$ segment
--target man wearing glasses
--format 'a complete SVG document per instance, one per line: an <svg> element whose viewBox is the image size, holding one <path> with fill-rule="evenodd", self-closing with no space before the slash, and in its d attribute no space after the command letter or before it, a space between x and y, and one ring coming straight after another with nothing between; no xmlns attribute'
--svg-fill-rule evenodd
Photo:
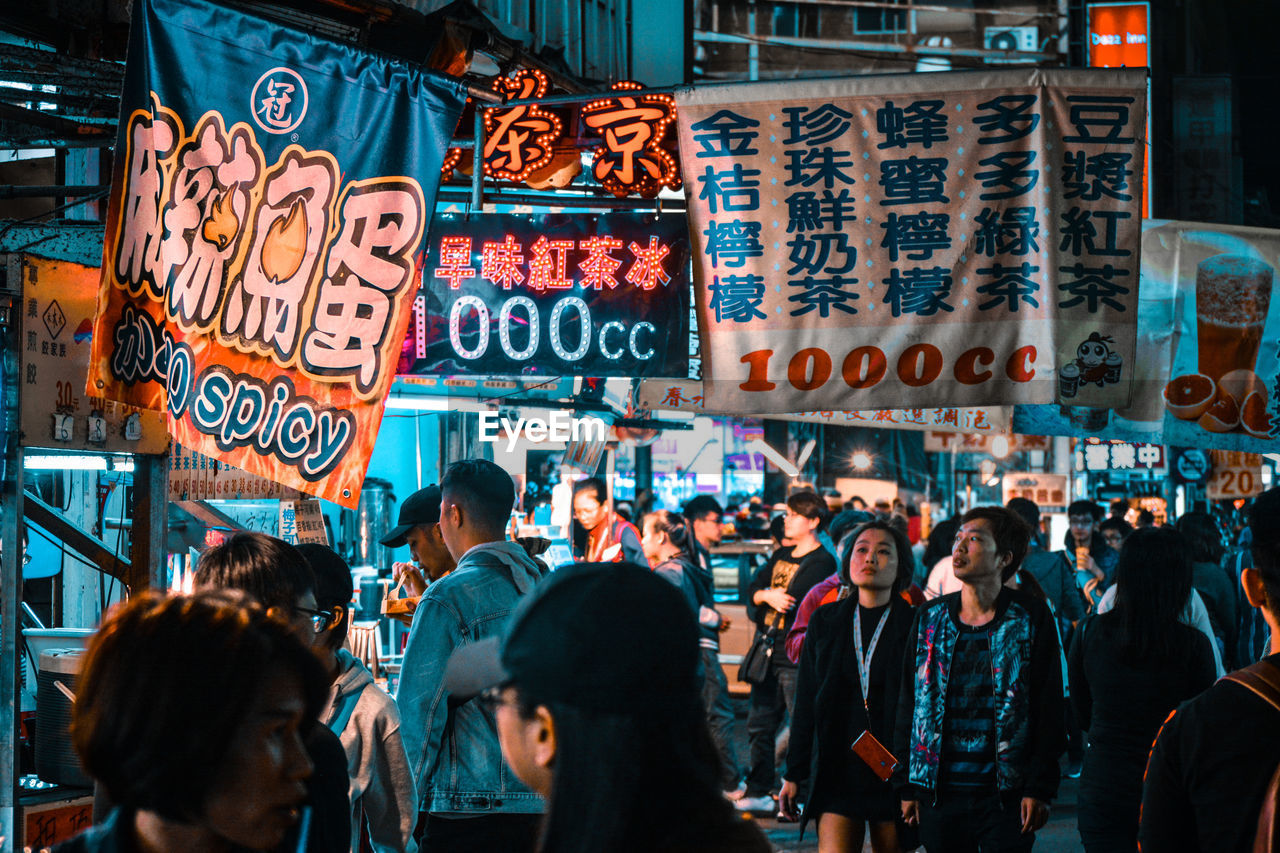
<svg viewBox="0 0 1280 853"><path fill-rule="evenodd" d="M728 628L728 620L723 619L716 609L703 607L699 614L700 640L704 678L702 696L712 735L720 760L722 788L730 799L737 800L746 794L733 737L734 711L726 677L719 661L719 633ZM723 511L718 502L709 495L698 495L686 503L683 512L693 534L692 557L698 569L697 581L706 587L708 599L713 597L715 588L710 549L721 543Z"/></svg>

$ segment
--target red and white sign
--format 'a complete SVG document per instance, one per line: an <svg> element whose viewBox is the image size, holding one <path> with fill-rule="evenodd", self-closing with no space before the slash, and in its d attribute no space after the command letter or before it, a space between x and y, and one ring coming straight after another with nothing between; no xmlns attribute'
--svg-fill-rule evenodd
<svg viewBox="0 0 1280 853"><path fill-rule="evenodd" d="M1137 309L1141 181L1146 75L1142 70L1021 69L700 87L678 93L681 161L686 185L706 402L712 410L763 413L1060 402L1103 409L1128 405Z"/></svg>
<svg viewBox="0 0 1280 853"><path fill-rule="evenodd" d="M995 448L996 435L930 431L924 437L924 451L938 453L955 451L967 453L992 453ZM1039 436L1011 434L1004 436L1007 446L1006 453L1045 451L1052 449L1052 438L1048 436Z"/></svg>
<svg viewBox="0 0 1280 853"><path fill-rule="evenodd" d="M1149 59L1148 18L1149 2L1131 3L1088 3L1088 64L1092 67L1116 68L1120 67L1143 68L1148 67Z"/></svg>
<svg viewBox="0 0 1280 853"><path fill-rule="evenodd" d="M961 407L939 408L793 412L769 415L771 419L842 426L856 426L872 428L890 428L947 433L960 433L987 437L1007 433L1011 426L1012 410L1007 407ZM725 414L742 417L741 412L711 410L704 406L703 384L692 380L668 380L657 379L641 381L637 398L639 408L661 411L688 411L700 414Z"/></svg>

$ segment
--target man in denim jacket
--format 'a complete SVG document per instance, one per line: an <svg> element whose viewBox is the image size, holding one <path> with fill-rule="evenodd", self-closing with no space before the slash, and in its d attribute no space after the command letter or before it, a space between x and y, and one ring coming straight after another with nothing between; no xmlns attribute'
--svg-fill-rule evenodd
<svg viewBox="0 0 1280 853"><path fill-rule="evenodd" d="M421 813L417 830L423 852L489 850L532 851L544 802L518 780L501 758L493 712L476 700L451 702L443 678L452 650L484 638L501 636L519 599L543 577L547 570L517 543L505 540L505 527L515 500L511 477L492 461L466 460L450 465L441 483L440 530L458 568L428 587L414 615L397 694L402 719L401 732L421 797Z"/></svg>

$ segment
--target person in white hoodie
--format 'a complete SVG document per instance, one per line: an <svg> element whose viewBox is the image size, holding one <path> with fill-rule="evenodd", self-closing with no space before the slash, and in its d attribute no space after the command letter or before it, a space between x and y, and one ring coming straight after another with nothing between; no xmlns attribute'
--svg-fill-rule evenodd
<svg viewBox="0 0 1280 853"><path fill-rule="evenodd" d="M401 735L400 713L392 697L376 684L369 669L344 646L349 631L354 585L348 564L329 547L317 544L300 544L297 549L304 554L316 577L316 598L318 610L329 615L326 628L315 636L314 644L331 678L329 697L319 720L339 737L347 758L350 787L352 851L360 851L362 834L376 853L416 853L417 847L413 834L418 815L417 792Z"/></svg>

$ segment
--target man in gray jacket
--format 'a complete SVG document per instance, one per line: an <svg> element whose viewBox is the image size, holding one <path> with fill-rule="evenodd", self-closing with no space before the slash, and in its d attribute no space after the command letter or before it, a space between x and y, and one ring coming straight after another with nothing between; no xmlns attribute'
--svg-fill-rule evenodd
<svg viewBox="0 0 1280 853"><path fill-rule="evenodd" d="M490 637L500 637L518 600L541 579L547 570L517 543L506 540L505 529L515 498L511 477L492 461L465 460L449 466L441 483L440 531L458 568L428 587L413 617L397 697L402 719L401 733L421 798L418 834L424 852L488 850L533 851L544 802L516 778L501 757L493 712L477 699L452 703L443 676L453 649Z"/></svg>

